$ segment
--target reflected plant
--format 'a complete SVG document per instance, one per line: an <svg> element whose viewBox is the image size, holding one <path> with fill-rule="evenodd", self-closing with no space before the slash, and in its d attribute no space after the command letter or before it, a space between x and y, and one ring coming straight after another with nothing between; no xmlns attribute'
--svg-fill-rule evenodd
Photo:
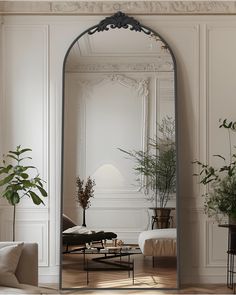
<svg viewBox="0 0 236 295"><path fill-rule="evenodd" d="M155 201L155 207L157 207L158 201L161 208L165 208L172 194L176 191L176 156L175 133L175 120L168 116L163 118L161 123L157 125L158 134L153 138L149 138L146 151L138 150L140 151L129 151L119 148L117 149L129 156L127 157L135 161L134 171L138 176L137 181L141 184L141 188L148 197L148 200ZM152 195L149 194L150 190L152 191ZM143 177L146 180L142 181Z"/></svg>
<svg viewBox="0 0 236 295"><path fill-rule="evenodd" d="M77 191L77 200L80 205L83 209L83 222L82 226L86 226L85 217L85 210L89 208L91 204L90 200L94 195L94 191L93 187L97 184L95 184L95 180L92 180L90 176L89 176L86 182L86 183L78 177L77 177L76 181Z"/></svg>

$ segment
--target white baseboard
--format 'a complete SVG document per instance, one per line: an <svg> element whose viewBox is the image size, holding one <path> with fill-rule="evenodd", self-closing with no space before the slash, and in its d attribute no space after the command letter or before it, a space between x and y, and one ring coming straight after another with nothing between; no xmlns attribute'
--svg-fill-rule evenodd
<svg viewBox="0 0 236 295"><path fill-rule="evenodd" d="M188 284L222 284L226 284L226 275L201 275L197 274L199 275L182 276L180 279L181 281L181 285Z"/></svg>
<svg viewBox="0 0 236 295"><path fill-rule="evenodd" d="M56 266L52 267L40 267L39 270L39 285L42 284L58 284L59 286L59 266Z"/></svg>

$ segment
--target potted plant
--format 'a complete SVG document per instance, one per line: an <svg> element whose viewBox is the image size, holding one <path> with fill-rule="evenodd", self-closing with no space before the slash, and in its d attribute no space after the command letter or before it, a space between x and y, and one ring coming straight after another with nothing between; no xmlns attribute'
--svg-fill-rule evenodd
<svg viewBox="0 0 236 295"><path fill-rule="evenodd" d="M31 157L25 156L26 152L32 151L31 149L27 148L22 149L20 145L13 151L9 151L6 156L3 156L2 166L0 166L0 187L3 187L3 190L1 194L1 197L6 199L9 204L13 206L13 241L15 241L15 222L16 206L22 198L26 196L32 200L34 204L39 205L44 203L41 197L47 197L47 193L43 187L43 180L39 176L37 169L33 166L28 166L23 165L23 161L27 159L32 159ZM35 177L31 174L35 172Z"/></svg>
<svg viewBox="0 0 236 295"><path fill-rule="evenodd" d="M153 138L148 138L147 148L146 151L127 151L120 148L118 149L134 160L135 164L134 168L133 168L138 176L137 181L141 184L141 188L150 201L154 201L154 205L153 209L155 213L155 217L158 218L159 227L168 227L169 223L171 208L165 208L171 196L176 191L176 157L175 134L175 120L168 116L163 118L161 123L157 125L158 134Z"/></svg>
<svg viewBox="0 0 236 295"><path fill-rule="evenodd" d="M226 119L222 121L220 120L219 128L223 128L228 131L229 147L229 155L227 160L224 156L218 154L212 156L219 158L223 163L221 167L215 167L208 164L197 161L192 162L200 167L200 172L193 175L200 176L200 183L209 188L209 191L208 191L202 195L205 197L204 208L205 213L210 217L215 217L219 223L225 215L229 217L229 223L233 223L236 224L236 153L233 153L233 150L231 138L232 133L236 131L236 122L230 121Z"/></svg>
<svg viewBox="0 0 236 295"><path fill-rule="evenodd" d="M88 209L89 208L91 204L90 199L91 198L94 196L94 191L93 187L95 186L95 181L90 178L92 177L89 176L86 182L86 183L78 177L77 177L76 181L77 189L77 200L82 208L83 210L83 221L82 226L84 226L86 227L85 215L86 209Z"/></svg>

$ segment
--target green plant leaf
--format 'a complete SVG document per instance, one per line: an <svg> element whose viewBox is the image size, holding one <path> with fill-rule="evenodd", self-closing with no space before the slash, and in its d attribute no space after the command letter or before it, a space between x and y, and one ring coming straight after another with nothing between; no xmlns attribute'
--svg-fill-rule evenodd
<svg viewBox="0 0 236 295"><path fill-rule="evenodd" d="M28 151L32 151L33 150L29 148L25 148L21 150L20 149L20 154L24 153Z"/></svg>
<svg viewBox="0 0 236 295"><path fill-rule="evenodd" d="M7 157L12 158L17 161L18 161L18 158L12 155L8 154Z"/></svg>
<svg viewBox="0 0 236 295"><path fill-rule="evenodd" d="M32 166L24 166L24 168L25 170L30 169L36 169L36 167Z"/></svg>
<svg viewBox="0 0 236 295"><path fill-rule="evenodd" d="M36 183L38 183L42 188L43 186L42 181L39 177L35 177L34 179Z"/></svg>
<svg viewBox="0 0 236 295"><path fill-rule="evenodd" d="M11 202L12 198L12 197L14 193L14 192L10 190L6 190L3 194L3 198L4 197L8 200L9 204L13 205L12 204L12 200Z"/></svg>
<svg viewBox="0 0 236 295"><path fill-rule="evenodd" d="M19 182L23 184L22 185L26 188L31 188L32 186L32 184L30 180L22 180Z"/></svg>
<svg viewBox="0 0 236 295"><path fill-rule="evenodd" d="M12 180L14 178L15 174L11 174L9 175L0 181L0 186L2 186L6 184Z"/></svg>
<svg viewBox="0 0 236 295"><path fill-rule="evenodd" d="M212 156L218 157L224 160L225 162L226 159L222 156L218 154Z"/></svg>
<svg viewBox="0 0 236 295"><path fill-rule="evenodd" d="M11 156L9 154L13 154L19 156L20 154L20 152L18 151L9 151L9 153L7 156Z"/></svg>
<svg viewBox="0 0 236 295"><path fill-rule="evenodd" d="M26 159L30 159L31 161L32 157L25 157L20 159L19 158L19 162L20 162ZM33 168L35 168L34 166Z"/></svg>
<svg viewBox="0 0 236 295"><path fill-rule="evenodd" d="M14 205L18 204L20 202L20 198L18 193L16 192L15 191L12 195L11 200L11 204Z"/></svg>
<svg viewBox="0 0 236 295"><path fill-rule="evenodd" d="M26 179L30 176L26 173L20 173L20 176L24 179Z"/></svg>
<svg viewBox="0 0 236 295"><path fill-rule="evenodd" d="M42 195L43 197L47 197L47 193L41 186L37 185L36 186Z"/></svg>
<svg viewBox="0 0 236 295"><path fill-rule="evenodd" d="M11 165L6 166L8 167L1 167L0 170L0 174L8 174L10 170L11 170L13 166Z"/></svg>
<svg viewBox="0 0 236 295"><path fill-rule="evenodd" d="M29 193L32 199L34 204L38 205L42 204L41 203L45 205L44 203L38 195L32 191L29 192Z"/></svg>

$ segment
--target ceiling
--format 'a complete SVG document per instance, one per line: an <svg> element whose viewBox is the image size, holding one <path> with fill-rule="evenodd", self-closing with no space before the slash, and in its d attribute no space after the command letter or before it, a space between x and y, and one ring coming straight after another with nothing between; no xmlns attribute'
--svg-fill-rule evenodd
<svg viewBox="0 0 236 295"><path fill-rule="evenodd" d="M110 29L109 31L101 32L97 32L92 35L86 34L83 36L75 43L70 52L66 64L66 71L75 70L76 66L86 63L96 62L100 63L102 62L106 63L110 62L115 63L128 62L130 63L145 62L149 63L154 61L156 62L161 61L164 59L172 63L172 59L170 53L163 46L164 44L154 35L150 36L143 33L122 29Z"/></svg>

